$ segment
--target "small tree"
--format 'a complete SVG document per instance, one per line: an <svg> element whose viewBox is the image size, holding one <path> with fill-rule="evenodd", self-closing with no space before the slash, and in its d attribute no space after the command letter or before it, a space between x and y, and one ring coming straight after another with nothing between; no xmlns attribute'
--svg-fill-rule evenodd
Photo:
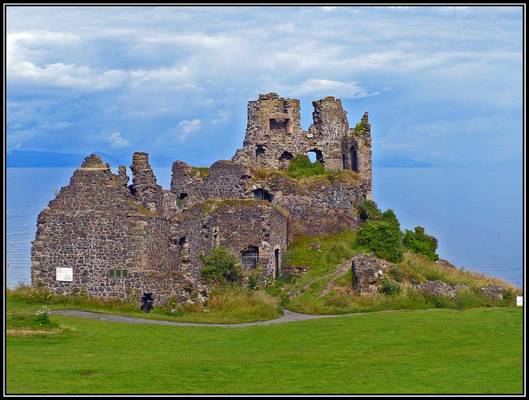
<svg viewBox="0 0 529 400"><path fill-rule="evenodd" d="M414 228L414 231L408 230L405 231L403 239L403 244L405 248L415 253L424 255L430 259L430 260L435 261L439 259L438 255L436 253L438 242L436 238L426 233L424 227L418 226Z"/></svg>
<svg viewBox="0 0 529 400"><path fill-rule="evenodd" d="M199 260L203 263L203 267L201 274L206 281L215 283L240 282L242 278L242 274L240 268L238 258L233 254L227 250L221 247L216 247L207 255L201 255Z"/></svg>
<svg viewBox="0 0 529 400"><path fill-rule="evenodd" d="M360 217L362 221L374 220L378 220L382 218L382 213L375 202L372 200L365 200L357 206L358 211Z"/></svg>

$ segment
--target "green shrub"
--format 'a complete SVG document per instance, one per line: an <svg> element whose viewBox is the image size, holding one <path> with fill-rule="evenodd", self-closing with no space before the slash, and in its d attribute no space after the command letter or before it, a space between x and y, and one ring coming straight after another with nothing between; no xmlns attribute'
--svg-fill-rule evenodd
<svg viewBox="0 0 529 400"><path fill-rule="evenodd" d="M249 277L248 282L248 286L249 288L254 290L258 288L258 275L256 274L251 274Z"/></svg>
<svg viewBox="0 0 529 400"><path fill-rule="evenodd" d="M383 281L382 288L382 292L388 295L395 295L399 293L400 291L400 286L396 283L390 282L388 278L385 278Z"/></svg>
<svg viewBox="0 0 529 400"><path fill-rule="evenodd" d="M238 258L227 250L221 247L216 247L207 255L200 255L200 260L203 264L203 268L201 272L202 277L209 282L223 283L226 282L240 282L242 277L240 268Z"/></svg>
<svg viewBox="0 0 529 400"><path fill-rule="evenodd" d="M303 154L299 155L296 155L289 163L287 171L287 176L297 179L302 178L319 175L324 175L326 172L324 165L320 161L311 162L308 156Z"/></svg>
<svg viewBox="0 0 529 400"><path fill-rule="evenodd" d="M360 217L362 221L375 220L380 220L382 217L382 213L381 211L373 200L365 200L357 206L358 211Z"/></svg>
<svg viewBox="0 0 529 400"><path fill-rule="evenodd" d="M389 273L391 277L393 277L394 280L398 282L403 282L405 277L405 276L402 270L399 266L394 266L390 268Z"/></svg>
<svg viewBox="0 0 529 400"><path fill-rule="evenodd" d="M43 306L36 312L34 320L40 326L49 326L51 322L49 316L49 308L45 306Z"/></svg>
<svg viewBox="0 0 529 400"><path fill-rule="evenodd" d="M402 242L402 233L397 225L392 222L389 222L385 220L381 220L377 221L367 221L364 225L358 232L358 244L366 247L374 253L378 257L393 262L397 262L402 261L404 249Z"/></svg>
<svg viewBox="0 0 529 400"><path fill-rule="evenodd" d="M383 212L381 216L381 220L388 222L400 229L400 224L394 212L390 209L389 209L384 212Z"/></svg>
<svg viewBox="0 0 529 400"><path fill-rule="evenodd" d="M439 259L438 255L436 253L438 242L436 238L426 233L424 228L420 226L416 226L414 231L408 230L405 231L403 239L403 244L405 248L415 253L425 255L429 260L435 261Z"/></svg>

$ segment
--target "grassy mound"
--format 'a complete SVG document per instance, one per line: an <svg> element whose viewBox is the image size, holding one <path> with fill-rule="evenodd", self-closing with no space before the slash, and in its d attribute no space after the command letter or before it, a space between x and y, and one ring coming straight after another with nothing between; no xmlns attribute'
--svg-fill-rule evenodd
<svg viewBox="0 0 529 400"><path fill-rule="evenodd" d="M292 265L305 267L307 271L304 275L286 282L276 284L275 294L282 296L282 302L285 307L294 311L313 314L334 314L395 309L417 309L440 308L466 309L476 307L514 306L515 296L520 290L504 281L478 273L443 266L422 255L406 252L400 262L394 263L377 294L366 296L356 295L352 289L352 276L350 258L366 250L358 244L356 232L345 231L340 233L317 237L297 239L291 246ZM428 295L416 286L428 280L437 280L452 285L467 285L466 289L461 291L453 298ZM492 299L485 296L480 288L492 284L496 284L506 288L503 300Z"/></svg>

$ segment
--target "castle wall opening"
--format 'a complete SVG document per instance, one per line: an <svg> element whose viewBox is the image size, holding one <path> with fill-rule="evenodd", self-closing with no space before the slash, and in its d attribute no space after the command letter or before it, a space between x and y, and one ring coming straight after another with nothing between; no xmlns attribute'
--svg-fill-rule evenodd
<svg viewBox="0 0 529 400"><path fill-rule="evenodd" d="M256 149L255 151L256 157L263 156L265 155L266 151L266 146L261 144L257 144L259 145L256 145Z"/></svg>
<svg viewBox="0 0 529 400"><path fill-rule="evenodd" d="M273 134L282 134L287 133L289 132L290 120L287 118L270 118L269 122L270 132Z"/></svg>
<svg viewBox="0 0 529 400"><path fill-rule="evenodd" d="M276 279L279 278L280 274L280 251L279 249L275 249L274 254L274 275Z"/></svg>
<svg viewBox="0 0 529 400"><path fill-rule="evenodd" d="M260 200L265 200L270 202L273 200L273 196L271 193L264 189L260 188L253 190L254 197L255 199Z"/></svg>
<svg viewBox="0 0 529 400"><path fill-rule="evenodd" d="M323 164L324 162L322 151L318 149L312 149L307 152L307 155L311 161L312 162L318 161L319 162Z"/></svg>
<svg viewBox="0 0 529 400"><path fill-rule="evenodd" d="M289 161L293 159L293 154L291 153L292 152L284 151L279 158L279 168L282 169L287 169L288 167Z"/></svg>
<svg viewBox="0 0 529 400"><path fill-rule="evenodd" d="M259 256L259 251L258 247L254 246L248 246L248 247L241 251L241 259L242 263L245 267L252 268L256 268L258 264Z"/></svg>
<svg viewBox="0 0 529 400"><path fill-rule="evenodd" d="M350 147L351 163L351 170L358 172L358 151L355 145L354 145Z"/></svg>

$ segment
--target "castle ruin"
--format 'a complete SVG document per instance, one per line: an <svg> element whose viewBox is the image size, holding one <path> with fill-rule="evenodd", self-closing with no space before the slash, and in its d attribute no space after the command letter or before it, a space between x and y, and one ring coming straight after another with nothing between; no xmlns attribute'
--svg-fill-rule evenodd
<svg viewBox="0 0 529 400"><path fill-rule="evenodd" d="M284 257L290 242L297 234L315 235L358 226L359 220L355 205L371 196L371 132L367 114L351 129L340 100L330 96L314 102L313 123L306 132L301 128L299 100L284 98L270 92L248 103L248 122L243 147L236 152L232 160L217 161L208 168L197 168L180 161L173 162L170 190L164 189L157 183L146 153L134 153L131 166L132 184L123 165L115 175L108 164L95 154L90 155L74 173L70 181L38 216L37 233L32 248L32 284L49 289L58 294L84 293L103 298L120 298L139 297L143 293L153 293L158 304L171 299L184 302L207 297L208 287L201 277L201 257L219 245L238 255L247 280L249 274L257 274L261 283L277 278L285 272ZM298 180L290 178L284 171L295 156L312 152L327 170L336 172L317 179Z"/></svg>

